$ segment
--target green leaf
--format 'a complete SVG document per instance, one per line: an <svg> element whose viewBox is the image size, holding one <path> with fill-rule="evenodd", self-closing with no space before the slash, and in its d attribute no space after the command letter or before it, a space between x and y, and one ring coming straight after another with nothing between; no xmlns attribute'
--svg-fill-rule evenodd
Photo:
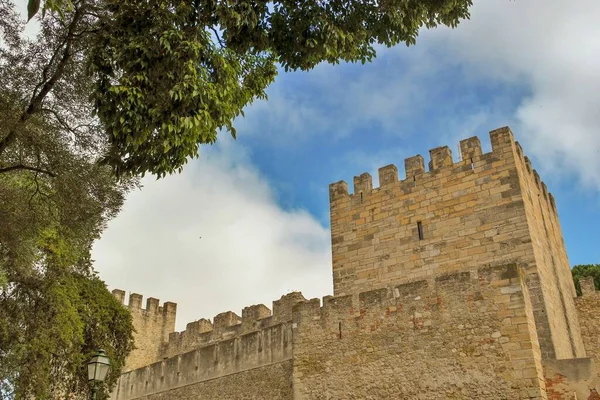
<svg viewBox="0 0 600 400"><path fill-rule="evenodd" d="M39 0L29 0L28 3L27 7L28 13L28 18L27 22L28 22L36 15L39 10L41 1Z"/></svg>

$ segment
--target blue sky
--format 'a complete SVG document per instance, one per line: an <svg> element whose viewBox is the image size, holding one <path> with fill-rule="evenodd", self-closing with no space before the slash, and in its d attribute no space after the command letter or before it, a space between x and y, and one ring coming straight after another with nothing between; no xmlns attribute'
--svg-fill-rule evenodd
<svg viewBox="0 0 600 400"><path fill-rule="evenodd" d="M490 150L488 131L508 124L556 199L571 264L600 262L600 174L600 114L600 40L600 28L592 16L600 14L600 6L594 1L566 2L533 0L526 2L490 0L475 2L471 20L454 29L423 31L415 47L383 49L371 64L320 65L311 72L282 73L268 90L269 100L256 102L245 110L246 118L237 120L238 138L235 142L223 132L216 146L201 149L200 158L189 163L183 173L158 181L147 179L143 190L130 194L123 211L111 224L94 249L95 265L111 288L119 288L179 303L178 329L194 319L207 318L229 309L241 315L241 307L262 302L268 305L289 290L302 290L306 297L320 297L331 294L328 184L342 179L350 183L354 175L369 171L376 180L377 167L396 163L403 179L404 158L421 153L428 161L428 149L449 144L455 155L459 140L475 135L480 136L485 152Z"/></svg>

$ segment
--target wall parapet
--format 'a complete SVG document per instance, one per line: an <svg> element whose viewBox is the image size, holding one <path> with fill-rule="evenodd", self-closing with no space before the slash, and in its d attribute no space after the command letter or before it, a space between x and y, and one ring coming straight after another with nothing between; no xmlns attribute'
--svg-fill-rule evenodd
<svg viewBox="0 0 600 400"><path fill-rule="evenodd" d="M184 331L170 333L168 342L165 344L164 357L171 357L181 354L199 347L242 336L250 332L260 331L292 320L292 309L295 304L306 300L300 292L292 292L273 302L273 313L264 303L243 308L241 317L231 311L222 312L214 317L212 323L207 318L188 323Z"/></svg>
<svg viewBox="0 0 600 400"><path fill-rule="evenodd" d="M386 316L401 311L422 309L431 311L449 306L442 301L442 294L450 294L454 297L458 296L467 301L471 302L481 300L485 290L497 291L510 299L512 295L522 296L522 272L516 264L487 266L467 271L447 273L433 278L414 281L397 285L392 285L368 291L340 296L325 296L322 300L315 298L296 304L293 309L294 317L293 321L295 327L305 324L315 324L339 330L339 321L354 319L359 322L366 313L383 311ZM435 322L431 320L423 325L424 321L414 320L407 321L411 328L429 326Z"/></svg>

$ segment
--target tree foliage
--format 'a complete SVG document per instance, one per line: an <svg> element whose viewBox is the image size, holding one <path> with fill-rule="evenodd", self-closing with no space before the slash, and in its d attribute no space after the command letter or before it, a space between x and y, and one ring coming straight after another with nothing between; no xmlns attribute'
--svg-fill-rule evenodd
<svg viewBox="0 0 600 400"><path fill-rule="evenodd" d="M118 172L140 174L150 172L160 176L181 168L189 157L196 156L198 144L215 143L218 130L225 128L236 137L232 122L254 98L265 98L265 90L276 77L276 61L287 70L309 70L321 62L368 62L375 56L374 44L392 46L399 43L414 44L421 26L433 27L442 24L455 27L459 20L468 16L469 0L383 1L327 1L309 0L301 2L281 1L238 1L196 0L185 2L174 0L107 0L106 17L99 20L99 37L90 53L90 68L96 84L93 93L96 111L109 136L111 150L105 161Z"/></svg>
<svg viewBox="0 0 600 400"><path fill-rule="evenodd" d="M88 392L85 364L93 352L100 347L105 348L111 358L113 370L107 383L113 385L133 344L131 316L94 274L89 259L91 244L98 236L108 216L116 212L122 201L123 195L107 170L102 173L80 161L68 163L68 171L53 165L54 177L27 170L0 174L0 269L3 279L0 289L0 398L24 399L28 398L45 399L67 394L81 395Z"/></svg>
<svg viewBox="0 0 600 400"><path fill-rule="evenodd" d="M92 269L90 257L91 246L111 219L118 213L126 194L137 182L129 179L116 180L109 167L98 165L95 158L108 147L101 126L91 115L89 96L91 85L82 62L86 46L82 30L65 24L58 16L48 16L42 21L40 33L35 40L26 40L22 35L23 25L10 1L0 0L0 30L2 41L0 48L0 114L0 398L43 399L73 394L80 397L89 392L85 362L98 347L103 347L111 357L113 370L107 382L113 385L133 344L131 318L126 309L116 301Z"/></svg>
<svg viewBox="0 0 600 400"><path fill-rule="evenodd" d="M571 270L576 289L577 294L578 296L582 295L580 280L582 278L589 277L593 277L596 290L600 290L600 264L588 264L584 265L575 265Z"/></svg>
<svg viewBox="0 0 600 400"><path fill-rule="evenodd" d="M461 20L469 17L470 0L305 0L299 3L286 0L249 0L232 2L228 0L193 0L184 2L173 0L81 0L74 2L63 0L47 0L43 8L61 12L67 25L77 28L83 24L94 39L84 53L93 85L89 93L93 102L94 112L102 126L111 148L100 160L118 174L142 175L148 172L160 176L180 170L189 158L197 156L198 145L215 143L219 130L225 129L235 137L234 118L243 114L243 108L258 98L266 98L265 90L276 78L278 63L286 70L309 70L321 62L369 62L376 54L375 45L415 44L419 29L442 25L456 27ZM39 4L31 0L31 9L37 11Z"/></svg>

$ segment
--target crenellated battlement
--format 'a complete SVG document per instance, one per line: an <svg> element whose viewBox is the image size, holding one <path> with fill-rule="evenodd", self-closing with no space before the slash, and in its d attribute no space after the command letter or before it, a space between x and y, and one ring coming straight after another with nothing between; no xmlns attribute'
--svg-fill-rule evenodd
<svg viewBox="0 0 600 400"><path fill-rule="evenodd" d="M130 293L127 305L124 303L126 292L120 289L114 289L112 292L113 296L122 304L127 306L130 310L143 312L149 314L175 314L177 309L177 304L172 302L166 302L160 307L160 300L152 297L146 299L146 307L142 309L143 299L143 295L136 293Z"/></svg>
<svg viewBox="0 0 600 400"><path fill-rule="evenodd" d="M343 180L330 184L329 191L331 204L348 198L351 203L359 207L366 202L368 196L382 190L391 190L395 187L399 187L405 195L427 188L436 186L436 179L439 185L452 174L459 178L492 168L494 164L499 162L508 153L512 154L516 153L521 164L531 175L539 191L556 213L554 199L532 165L528 157L524 155L521 145L515 140L511 130L507 127L494 130L489 133L492 148L491 152L483 153L481 143L477 136L461 140L459 144L460 151L459 160L455 162L450 146L441 146L429 150L429 158L428 167L426 171L424 157L420 155L409 157L404 160L405 172L405 179L399 179L397 166L391 164L378 169L379 187L373 187L372 176L367 172L353 178L353 193L349 193L348 184Z"/></svg>
<svg viewBox="0 0 600 400"><path fill-rule="evenodd" d="M127 304L125 304L126 291L119 289L115 289L111 292L116 299L130 310L135 328L134 334L134 349L129 355L126 361L124 371L135 369L161 359L162 351L169 338L169 334L174 331L176 319L177 304L173 302L164 302L161 307L159 299L151 297L147 298L145 308L142 308L143 300L143 295L136 293L130 293Z"/></svg>
<svg viewBox="0 0 600 400"><path fill-rule="evenodd" d="M191 350L200 347L241 336L251 332L263 330L279 324L290 322L292 318L292 309L295 304L306 300L300 292L292 292L273 302L273 313L264 303L243 308L241 317L231 311L222 312L215 316L212 323L207 319L202 319L187 324L185 331L170 333L164 352L164 357L171 357Z"/></svg>
<svg viewBox="0 0 600 400"><path fill-rule="evenodd" d="M469 271L449 273L427 279L384 287L373 290L341 296L324 296L321 302L317 297L294 305L294 326L305 324L316 325L339 332L343 329L353 329L341 326L340 322L356 321L351 326L358 328L360 321L364 321L367 314L377 313L382 318L404 312L415 313L422 319L424 310L430 317L432 311L484 299L484 297L494 297L500 294L520 294L523 290L521 286L522 272L516 264L484 267ZM407 319L412 328L421 328L437 323L434 319L425 320Z"/></svg>
<svg viewBox="0 0 600 400"><path fill-rule="evenodd" d="M378 175L380 184L379 188L373 188L372 177L369 173L364 173L353 178L354 189L351 195L348 190L348 185L344 180L330 184L330 198L332 202L347 197L364 196L368 195L379 189L385 189L392 185L401 184L404 190L408 190L429 182L431 178L439 177L439 172L450 169L457 173L465 172L465 165L472 169L476 161L480 161L483 155L480 141L477 136L460 141L461 160L454 163L451 149L447 146L442 146L429 150L428 170L425 169L425 161L421 154L404 159L405 179L400 180L398 174L398 168L392 164L378 169ZM490 156L496 153L502 153L506 147L515 144L512 134L508 128L502 128L495 131L490 132L492 143L492 153L485 153L491 157L484 157L482 161L498 161ZM486 163L480 163L481 167Z"/></svg>

